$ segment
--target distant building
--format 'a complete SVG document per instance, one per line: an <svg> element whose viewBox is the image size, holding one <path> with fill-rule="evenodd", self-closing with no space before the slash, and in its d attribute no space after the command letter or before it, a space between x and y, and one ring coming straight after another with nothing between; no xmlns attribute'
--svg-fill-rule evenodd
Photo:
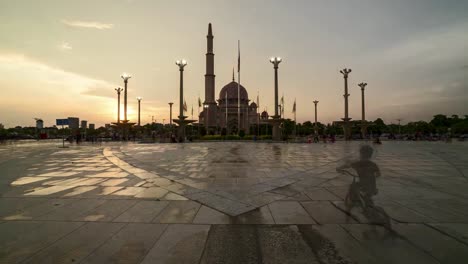
<svg viewBox="0 0 468 264"><path fill-rule="evenodd" d="M105 124L105 128L108 129L112 128L111 127L111 124Z"/></svg>
<svg viewBox="0 0 468 264"><path fill-rule="evenodd" d="M87 120L82 120L81 123L81 127L82 129L86 129L87 127Z"/></svg>
<svg viewBox="0 0 468 264"><path fill-rule="evenodd" d="M77 117L68 117L68 125L70 129L74 130L79 129L79 118Z"/></svg>
<svg viewBox="0 0 468 264"><path fill-rule="evenodd" d="M94 130L95 128L95 124L91 123L89 125L89 129Z"/></svg>
<svg viewBox="0 0 468 264"><path fill-rule="evenodd" d="M36 128L39 129L43 129L44 125L44 121L41 119L36 119Z"/></svg>

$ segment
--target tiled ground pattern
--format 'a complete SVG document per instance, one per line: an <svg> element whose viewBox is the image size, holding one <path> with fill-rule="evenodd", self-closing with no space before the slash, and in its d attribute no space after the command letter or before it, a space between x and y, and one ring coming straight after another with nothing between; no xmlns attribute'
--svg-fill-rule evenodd
<svg viewBox="0 0 468 264"><path fill-rule="evenodd" d="M377 224L379 220L366 218L358 208L348 212L342 203L351 179L335 172L336 165L356 155L359 144L341 142L333 145L315 144L270 144L220 143L169 145L159 144L151 145L86 145L60 149L53 145L15 146L0 146L0 263L465 263L468 259L468 145L461 143L451 144L412 142L389 143L376 147L375 160L382 171L376 203L387 211L393 222L393 232Z"/></svg>

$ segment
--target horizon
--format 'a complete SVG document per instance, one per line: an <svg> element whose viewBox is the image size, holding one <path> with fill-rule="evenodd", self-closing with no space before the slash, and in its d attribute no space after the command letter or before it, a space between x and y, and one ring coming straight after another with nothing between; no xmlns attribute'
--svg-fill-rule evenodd
<svg viewBox="0 0 468 264"><path fill-rule="evenodd" d="M34 126L34 118L42 118L46 127L54 125L56 119L75 116L99 126L116 121L117 109L115 87L124 87L120 75L125 71L133 76L129 81L129 120L136 120L137 95L142 97L142 124L150 123L153 115L156 120L169 119L169 102L175 102L173 113L177 115L179 92L178 70L174 60L185 58L189 62L184 72L184 92L190 114L192 104L196 116L198 96L204 102L204 84L207 24L213 25L215 64L215 96L217 100L221 88L232 80L232 67L237 68L237 40L241 42L241 83L248 91L250 100L255 101L258 92L260 96L260 113L266 106L271 116L273 101L273 68L268 59L272 56L281 56L283 60L279 67L279 95L285 95L285 118L293 118L292 110L293 102L297 98L297 122L313 121L314 111L312 101L318 100L318 121L325 124L341 119L344 115L343 80L339 70L346 67L353 70L349 77L350 103L350 117L358 121L361 117L361 98L358 83L366 81L366 115L368 120L382 119L389 124L402 117L402 124L412 121L428 121L436 114L465 116L468 112L467 77L468 69L468 37L465 33L468 26L468 19L464 13L468 4L455 1L423 1L380 3L361 1L353 3L296 1L295 5L277 1L240 1L235 3L212 1L191 2L175 1L169 3L140 0L68 2L50 0L39 3L26 1L3 2L0 14L7 22L0 26L6 34L0 35L0 83L3 93L0 99L0 121L5 127ZM181 20L179 10L187 10Z"/></svg>

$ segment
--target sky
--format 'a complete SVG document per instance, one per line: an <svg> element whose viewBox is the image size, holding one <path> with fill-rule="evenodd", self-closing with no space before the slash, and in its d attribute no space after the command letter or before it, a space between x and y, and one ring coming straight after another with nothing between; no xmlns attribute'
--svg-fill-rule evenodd
<svg viewBox="0 0 468 264"><path fill-rule="evenodd" d="M435 114L468 114L468 15L468 1L441 0L303 0L225 0L170 0L0 0L0 122L7 127L35 125L34 118L42 118L47 126L55 125L55 119L74 116L100 126L117 120L117 95L114 88L124 85L120 76L124 71L132 75L128 87L128 111L130 121L137 118L137 95L142 97L141 123L151 122L153 115L156 122L169 121L169 102L174 102L174 115L178 115L179 89L179 73L174 61L182 58L188 61L184 74L184 94L190 111L192 105L197 116L197 96L204 100L204 86L206 39L208 23L213 24L216 83L216 99L222 87L232 80L232 67L237 67L237 40L241 42L241 83L247 90L252 101L260 96L260 109L273 112L274 96L274 70L268 58L279 55L284 60L279 66L279 94L285 97L286 118L293 118L292 103L297 100L297 122L303 122L314 118L313 100L318 100L318 120L325 123L341 119L344 114L344 84L339 69L352 68L349 78L349 109L351 119L361 119L361 92L358 83L366 81L366 118L371 121L381 116L387 123L397 123L396 119L401 118L404 122L430 119Z"/></svg>

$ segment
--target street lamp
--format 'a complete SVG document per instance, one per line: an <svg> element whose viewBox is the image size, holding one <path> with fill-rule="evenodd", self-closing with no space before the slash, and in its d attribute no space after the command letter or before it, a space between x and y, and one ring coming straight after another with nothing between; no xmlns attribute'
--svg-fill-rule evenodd
<svg viewBox="0 0 468 264"><path fill-rule="evenodd" d="M204 121L206 125L205 124L206 130L207 133L208 131L208 115L209 117L208 113L209 105L205 104L202 106L204 107L205 119ZM238 131L240 131L239 128Z"/></svg>
<svg viewBox="0 0 468 264"><path fill-rule="evenodd" d="M187 64L187 60L181 59L183 60L178 60L174 63L179 67L180 75L180 90L179 119L179 140L180 142L184 141L185 137L185 120L183 104L183 74L184 68Z"/></svg>
<svg viewBox="0 0 468 264"><path fill-rule="evenodd" d="M129 74L125 73L124 72L121 76L121 77L124 81L124 118L126 122L127 120L127 88L128 80L132 77Z"/></svg>
<svg viewBox="0 0 468 264"><path fill-rule="evenodd" d="M168 103L170 107L170 122L171 136L173 132L172 125L172 108L173 102L169 102L171 103Z"/></svg>
<svg viewBox="0 0 468 264"><path fill-rule="evenodd" d="M345 105L345 116L343 119L345 126L344 125L345 135L345 140L350 140L350 132L349 122L351 119L348 115L348 98L350 94L348 94L348 75L353 71L350 69L345 68L342 70L340 70L340 73L342 73L344 78L345 94L344 93Z"/></svg>
<svg viewBox="0 0 468 264"><path fill-rule="evenodd" d="M318 131L317 116L317 104L320 102L316 100L314 101L313 102L315 106L315 123L314 128L316 137L318 135Z"/></svg>
<svg viewBox="0 0 468 264"><path fill-rule="evenodd" d="M272 57L271 59L270 57L270 61L274 66L274 74L275 104L275 114L273 117L274 121L273 122L273 139L275 140L279 140L280 138L279 129L279 125L280 119L278 115L278 105L279 107L278 100L278 66L281 62L283 60L279 57Z"/></svg>
<svg viewBox="0 0 468 264"><path fill-rule="evenodd" d="M138 103L138 126L141 126L140 119L141 107L141 103L142 97L137 97Z"/></svg>
<svg viewBox="0 0 468 264"><path fill-rule="evenodd" d="M117 87L119 88L115 88L116 93L117 91L118 99L118 110L117 119L117 123L120 123L120 95L123 90L121 87Z"/></svg>
<svg viewBox="0 0 468 264"><path fill-rule="evenodd" d="M177 59L176 64L179 68L180 74L180 110L179 119L183 120L184 119L183 110L183 74L184 68L187 64L187 61L183 59L182 60L178 60Z"/></svg>
<svg viewBox="0 0 468 264"><path fill-rule="evenodd" d="M361 88L362 102L362 113L361 128L362 138L364 139L367 133L366 134L365 119L365 96L364 94L365 88L367 85L367 83L362 82L357 85Z"/></svg>

